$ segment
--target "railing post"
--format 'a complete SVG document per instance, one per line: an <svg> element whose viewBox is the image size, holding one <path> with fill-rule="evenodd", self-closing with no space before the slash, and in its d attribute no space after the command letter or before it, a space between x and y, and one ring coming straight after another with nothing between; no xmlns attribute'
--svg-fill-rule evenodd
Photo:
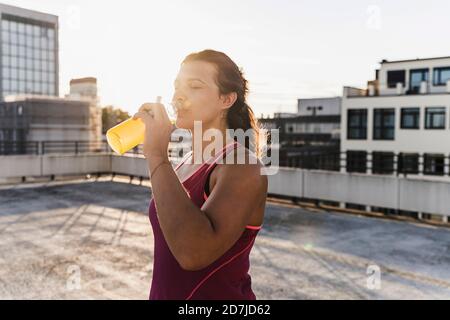
<svg viewBox="0 0 450 320"><path fill-rule="evenodd" d="M418 174L419 176L423 176L424 172L424 156L423 154L419 154L418 157Z"/></svg>
<svg viewBox="0 0 450 320"><path fill-rule="evenodd" d="M373 162L372 152L367 152L366 165L366 174L372 174Z"/></svg>
<svg viewBox="0 0 450 320"><path fill-rule="evenodd" d="M449 175L450 167L449 169L449 164L450 160L448 155L444 157L444 175L447 176Z"/></svg>
<svg viewBox="0 0 450 320"><path fill-rule="evenodd" d="M341 151L343 152L340 152L339 162L340 170L341 173L346 173L347 169L347 156L346 151Z"/></svg>

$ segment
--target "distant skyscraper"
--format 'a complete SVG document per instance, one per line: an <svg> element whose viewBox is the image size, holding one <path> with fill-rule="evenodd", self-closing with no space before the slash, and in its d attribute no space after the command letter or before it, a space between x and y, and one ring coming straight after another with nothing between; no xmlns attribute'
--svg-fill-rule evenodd
<svg viewBox="0 0 450 320"><path fill-rule="evenodd" d="M0 39L1 69L0 93L2 100L6 95L29 94L58 96L58 69L59 65L58 60L58 18L57 16L7 5L0 4L1 35Z"/></svg>

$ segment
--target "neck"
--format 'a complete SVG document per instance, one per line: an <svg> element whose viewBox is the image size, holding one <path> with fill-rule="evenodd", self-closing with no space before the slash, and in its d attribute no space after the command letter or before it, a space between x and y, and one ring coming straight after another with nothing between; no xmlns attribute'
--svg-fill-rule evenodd
<svg viewBox="0 0 450 320"><path fill-rule="evenodd" d="M228 129L225 123L221 123L220 125L212 125L204 122L201 126L197 126L191 131L193 144L193 163L198 164L206 162L209 158L216 154L225 146L233 141L232 137L229 136L226 130ZM210 129L216 130L216 133L212 132L212 134L207 131ZM205 149L207 151L205 154Z"/></svg>

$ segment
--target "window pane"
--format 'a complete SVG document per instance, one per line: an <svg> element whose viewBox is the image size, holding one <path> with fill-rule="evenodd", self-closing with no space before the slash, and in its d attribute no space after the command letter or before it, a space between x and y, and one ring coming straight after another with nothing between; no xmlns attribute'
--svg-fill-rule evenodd
<svg viewBox="0 0 450 320"><path fill-rule="evenodd" d="M14 21L10 21L10 30L14 32L17 32L17 23Z"/></svg>
<svg viewBox="0 0 450 320"><path fill-rule="evenodd" d="M10 66L11 64L11 60L9 56L3 56L2 59L4 65L6 66Z"/></svg>
<svg viewBox="0 0 450 320"><path fill-rule="evenodd" d="M18 32L23 33L25 32L25 27L24 23L20 23L19 21L18 26Z"/></svg>
<svg viewBox="0 0 450 320"><path fill-rule="evenodd" d="M25 35L23 34L19 34L18 37L18 43L21 45L25 45L26 41L25 39Z"/></svg>
<svg viewBox="0 0 450 320"><path fill-rule="evenodd" d="M31 35L27 35L26 38L26 44L28 47L32 47L33 45L33 37Z"/></svg>
<svg viewBox="0 0 450 320"><path fill-rule="evenodd" d="M2 41L5 42L9 42L10 40L10 33L7 31L3 31L2 34Z"/></svg>
<svg viewBox="0 0 450 320"><path fill-rule="evenodd" d="M2 20L2 30L9 30L9 21L5 20Z"/></svg>
<svg viewBox="0 0 450 320"><path fill-rule="evenodd" d="M3 79L11 77L10 76L10 69L7 67L3 67L2 70L2 75Z"/></svg>
<svg viewBox="0 0 450 320"><path fill-rule="evenodd" d="M16 79L18 78L18 69L14 68L10 69L10 72L11 78Z"/></svg>
<svg viewBox="0 0 450 320"><path fill-rule="evenodd" d="M15 33L11 33L10 36L10 40L11 44L17 44L18 42L18 35Z"/></svg>
<svg viewBox="0 0 450 320"><path fill-rule="evenodd" d="M28 24L26 25L26 29L25 33L29 36L33 34L32 25Z"/></svg>
<svg viewBox="0 0 450 320"><path fill-rule="evenodd" d="M8 90L9 92L10 88L10 80L6 79L7 80L4 80L3 84L3 88L4 90Z"/></svg>

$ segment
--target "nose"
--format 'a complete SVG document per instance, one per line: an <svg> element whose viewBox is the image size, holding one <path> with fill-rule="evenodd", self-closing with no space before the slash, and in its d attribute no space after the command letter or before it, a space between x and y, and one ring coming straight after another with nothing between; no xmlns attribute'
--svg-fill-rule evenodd
<svg viewBox="0 0 450 320"><path fill-rule="evenodd" d="M172 98L172 105L173 105L178 108L184 104L187 100L187 98L182 94L181 94L179 90L175 90L175 91Z"/></svg>

